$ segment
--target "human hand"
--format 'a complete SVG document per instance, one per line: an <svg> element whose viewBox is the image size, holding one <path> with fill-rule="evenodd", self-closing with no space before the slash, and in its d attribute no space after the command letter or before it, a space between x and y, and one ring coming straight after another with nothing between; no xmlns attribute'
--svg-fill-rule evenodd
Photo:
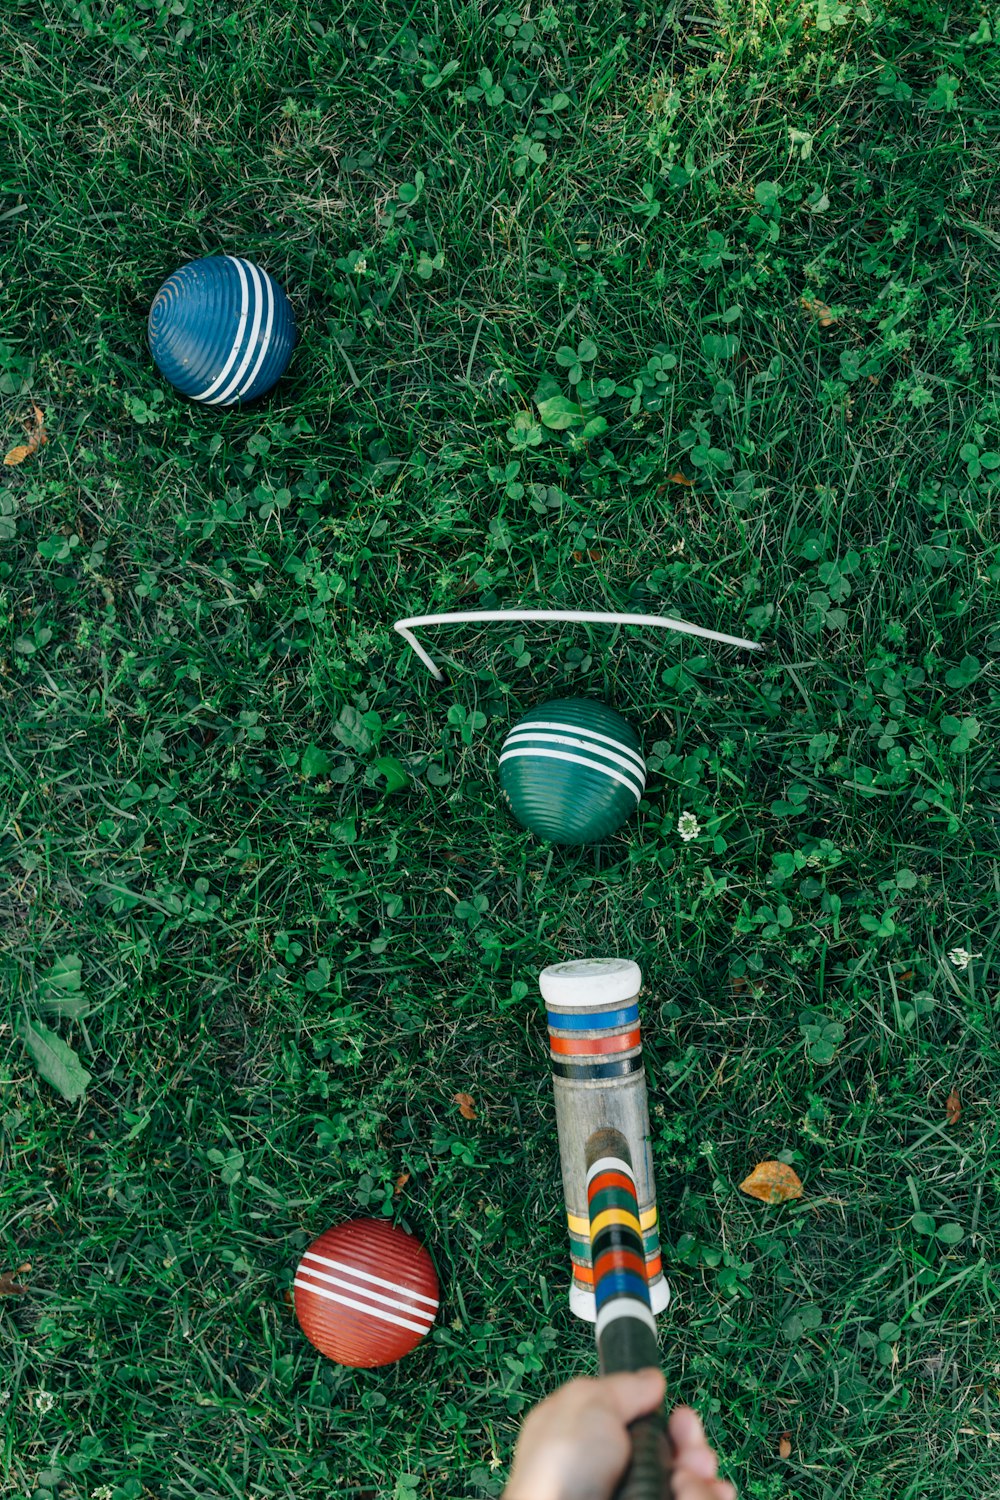
<svg viewBox="0 0 1000 1500"><path fill-rule="evenodd" d="M628 1465L631 1455L630 1422L656 1409L664 1399L665 1384L661 1371L649 1369L601 1378L572 1380L534 1408L524 1422L504 1500L610 1500ZM735 1489L717 1478L717 1459L707 1442L698 1416L688 1408L677 1408L670 1417L669 1430L674 1449L671 1478L674 1500L735 1500Z"/></svg>

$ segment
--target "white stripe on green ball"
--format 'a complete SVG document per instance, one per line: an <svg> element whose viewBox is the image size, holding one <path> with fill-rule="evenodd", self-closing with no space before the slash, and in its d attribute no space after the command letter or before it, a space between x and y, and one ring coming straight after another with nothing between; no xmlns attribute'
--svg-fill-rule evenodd
<svg viewBox="0 0 1000 1500"><path fill-rule="evenodd" d="M511 728L503 744L499 759L501 789L517 820L540 836L557 843L582 844L605 838L622 826L644 793L645 765L633 729L615 710L595 699L565 699L547 702Z"/></svg>
<svg viewBox="0 0 1000 1500"><path fill-rule="evenodd" d="M528 742L539 745L561 745L591 758L596 757L617 766L638 783L641 792L645 785L645 766L641 757L627 746L609 736L593 734L587 730L555 723L530 723L516 726L509 733L503 748L505 753L514 746Z"/></svg>
<svg viewBox="0 0 1000 1500"><path fill-rule="evenodd" d="M620 740L613 737L576 724L568 724L564 721L536 720L532 719L515 725L508 734L508 741L514 736L545 731L556 731L564 734L568 732L611 747L632 759L644 775L645 764L641 754Z"/></svg>
<svg viewBox="0 0 1000 1500"><path fill-rule="evenodd" d="M629 789L638 801L641 797L645 784L644 773L632 768L621 756L598 750L597 754L604 754L625 768L625 773L583 752L591 747L579 739L548 734L534 736L527 729L522 733L512 731L500 756L500 765L515 757L559 760L599 772ZM561 748L549 748L552 744Z"/></svg>

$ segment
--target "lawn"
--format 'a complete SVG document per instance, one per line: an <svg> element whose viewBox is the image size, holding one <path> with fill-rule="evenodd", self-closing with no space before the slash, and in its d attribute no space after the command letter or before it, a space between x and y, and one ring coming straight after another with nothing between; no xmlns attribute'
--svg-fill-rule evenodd
<svg viewBox="0 0 1000 1500"><path fill-rule="evenodd" d="M0 24L0 442L7 451L39 406L49 440L0 479L0 1226L0 1496L38 1499L473 1500L500 1495L522 1412L560 1379L595 1368L592 1333L565 1308L567 1252L538 970L558 958L613 953L638 959L670 1308L659 1324L670 1391L698 1407L744 1500L941 1500L997 1494L1000 822L1000 382L999 13L975 0L704 0L704 4L224 4L219 0L8 0ZM159 378L145 347L145 313L162 279L190 258L228 250L260 261L289 290L301 334L290 372L265 403L230 412L191 406ZM444 1286L440 1324L419 1351L383 1373L340 1370L305 1343L288 1304L296 1258L320 1230L355 1213L393 1217L431 1248ZM551 849L514 825L498 801L496 755L507 726L545 698L580 692L611 702L640 732L652 771L638 816L599 848ZM449 675L439 686L390 628L401 615L508 605L665 612L766 644L760 657L652 630L491 624L424 633ZM91 1078L72 1103L38 1072L28 1046L50 1031ZM772 1208L738 1190L753 1166L773 1158L796 1168L805 1196Z"/></svg>

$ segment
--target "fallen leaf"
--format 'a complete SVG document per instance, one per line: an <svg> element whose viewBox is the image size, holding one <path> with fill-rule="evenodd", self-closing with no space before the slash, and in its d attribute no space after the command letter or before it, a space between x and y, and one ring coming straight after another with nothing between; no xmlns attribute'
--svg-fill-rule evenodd
<svg viewBox="0 0 1000 1500"><path fill-rule="evenodd" d="M792 1449L790 1432L785 1432L780 1435L778 1451L780 1458L785 1459L790 1457Z"/></svg>
<svg viewBox="0 0 1000 1500"><path fill-rule="evenodd" d="M453 1102L459 1106L460 1112L463 1118L467 1120L476 1120L477 1114L473 1097L469 1094L460 1092L453 1095Z"/></svg>
<svg viewBox="0 0 1000 1500"><path fill-rule="evenodd" d="M668 475L668 482L687 487L693 487L694 481L688 478L682 472L676 472Z"/></svg>
<svg viewBox="0 0 1000 1500"><path fill-rule="evenodd" d="M5 457L4 462L6 466L16 466L35 453L47 440L44 422L44 413L37 405L33 405L34 427L29 423L23 424L28 437L27 443L18 445L10 449Z"/></svg>
<svg viewBox="0 0 1000 1500"><path fill-rule="evenodd" d="M15 1277L28 1273L31 1269L30 1263L26 1263L17 1267L16 1271L0 1273L0 1297L14 1296L26 1294L28 1290L27 1286L16 1282Z"/></svg>
<svg viewBox="0 0 1000 1500"><path fill-rule="evenodd" d="M285 1288L283 1294L283 1299L286 1305L291 1306L293 1305L293 1295L290 1288Z"/></svg>
<svg viewBox="0 0 1000 1500"><path fill-rule="evenodd" d="M72 1104L84 1095L91 1078L76 1053L58 1034L43 1026L25 1021L20 1030L20 1035L40 1075Z"/></svg>
<svg viewBox="0 0 1000 1500"><path fill-rule="evenodd" d="M82 963L79 955L74 953L57 958L47 974L41 977L39 984L39 1003L43 1009L72 1020L78 1020L88 1016L90 1009L90 1002L82 991Z"/></svg>
<svg viewBox="0 0 1000 1500"><path fill-rule="evenodd" d="M403 1190L410 1179L410 1172L403 1172L396 1178L394 1186L394 1195L399 1195Z"/></svg>
<svg viewBox="0 0 1000 1500"><path fill-rule="evenodd" d="M588 549L586 552L582 551L574 551L572 555L575 562L581 562L585 560L589 560L593 562L600 562L603 558L603 552L599 549Z"/></svg>
<svg viewBox="0 0 1000 1500"><path fill-rule="evenodd" d="M740 1190L759 1201L775 1204L801 1198L804 1191L801 1180L792 1168L778 1161L769 1161L758 1164L751 1173L740 1185Z"/></svg>
<svg viewBox="0 0 1000 1500"><path fill-rule="evenodd" d="M800 300L801 305L806 312L817 319L821 327L831 326L835 321L832 311L825 303L818 299L811 299L803 296Z"/></svg>
<svg viewBox="0 0 1000 1500"><path fill-rule="evenodd" d="M946 1113L948 1124L953 1125L957 1124L961 1116L962 1108L959 1095L956 1088L952 1088L946 1100Z"/></svg>

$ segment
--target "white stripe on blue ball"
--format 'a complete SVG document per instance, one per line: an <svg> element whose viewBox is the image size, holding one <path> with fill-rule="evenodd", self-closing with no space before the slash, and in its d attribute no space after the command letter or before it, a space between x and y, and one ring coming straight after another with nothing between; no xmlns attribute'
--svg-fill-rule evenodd
<svg viewBox="0 0 1000 1500"><path fill-rule="evenodd" d="M273 328L275 307L274 288L271 278L266 273L261 272L267 296L267 306L266 321L258 355L249 377L243 384L241 388L244 392L252 388L270 346ZM251 267L256 273L256 268Z"/></svg>
<svg viewBox="0 0 1000 1500"><path fill-rule="evenodd" d="M192 398L207 404L230 404L251 388L267 352L271 339L274 314L274 298L269 276L261 274L253 264L232 256L227 256L238 272L241 285L241 310L232 347L221 372L207 389ZM241 354L252 300L253 320L241 361L234 375L229 375ZM266 304L266 324L258 352L257 343ZM257 359L250 377L243 378L256 351ZM247 272L252 280L252 291L248 284Z"/></svg>
<svg viewBox="0 0 1000 1500"><path fill-rule="evenodd" d="M241 307L234 341L228 357L217 377L204 392L196 394L193 399L215 403L225 398L214 395L217 389L227 379L235 361L244 336L249 308L249 289L242 262L235 257L226 256L237 269L241 285Z"/></svg>

